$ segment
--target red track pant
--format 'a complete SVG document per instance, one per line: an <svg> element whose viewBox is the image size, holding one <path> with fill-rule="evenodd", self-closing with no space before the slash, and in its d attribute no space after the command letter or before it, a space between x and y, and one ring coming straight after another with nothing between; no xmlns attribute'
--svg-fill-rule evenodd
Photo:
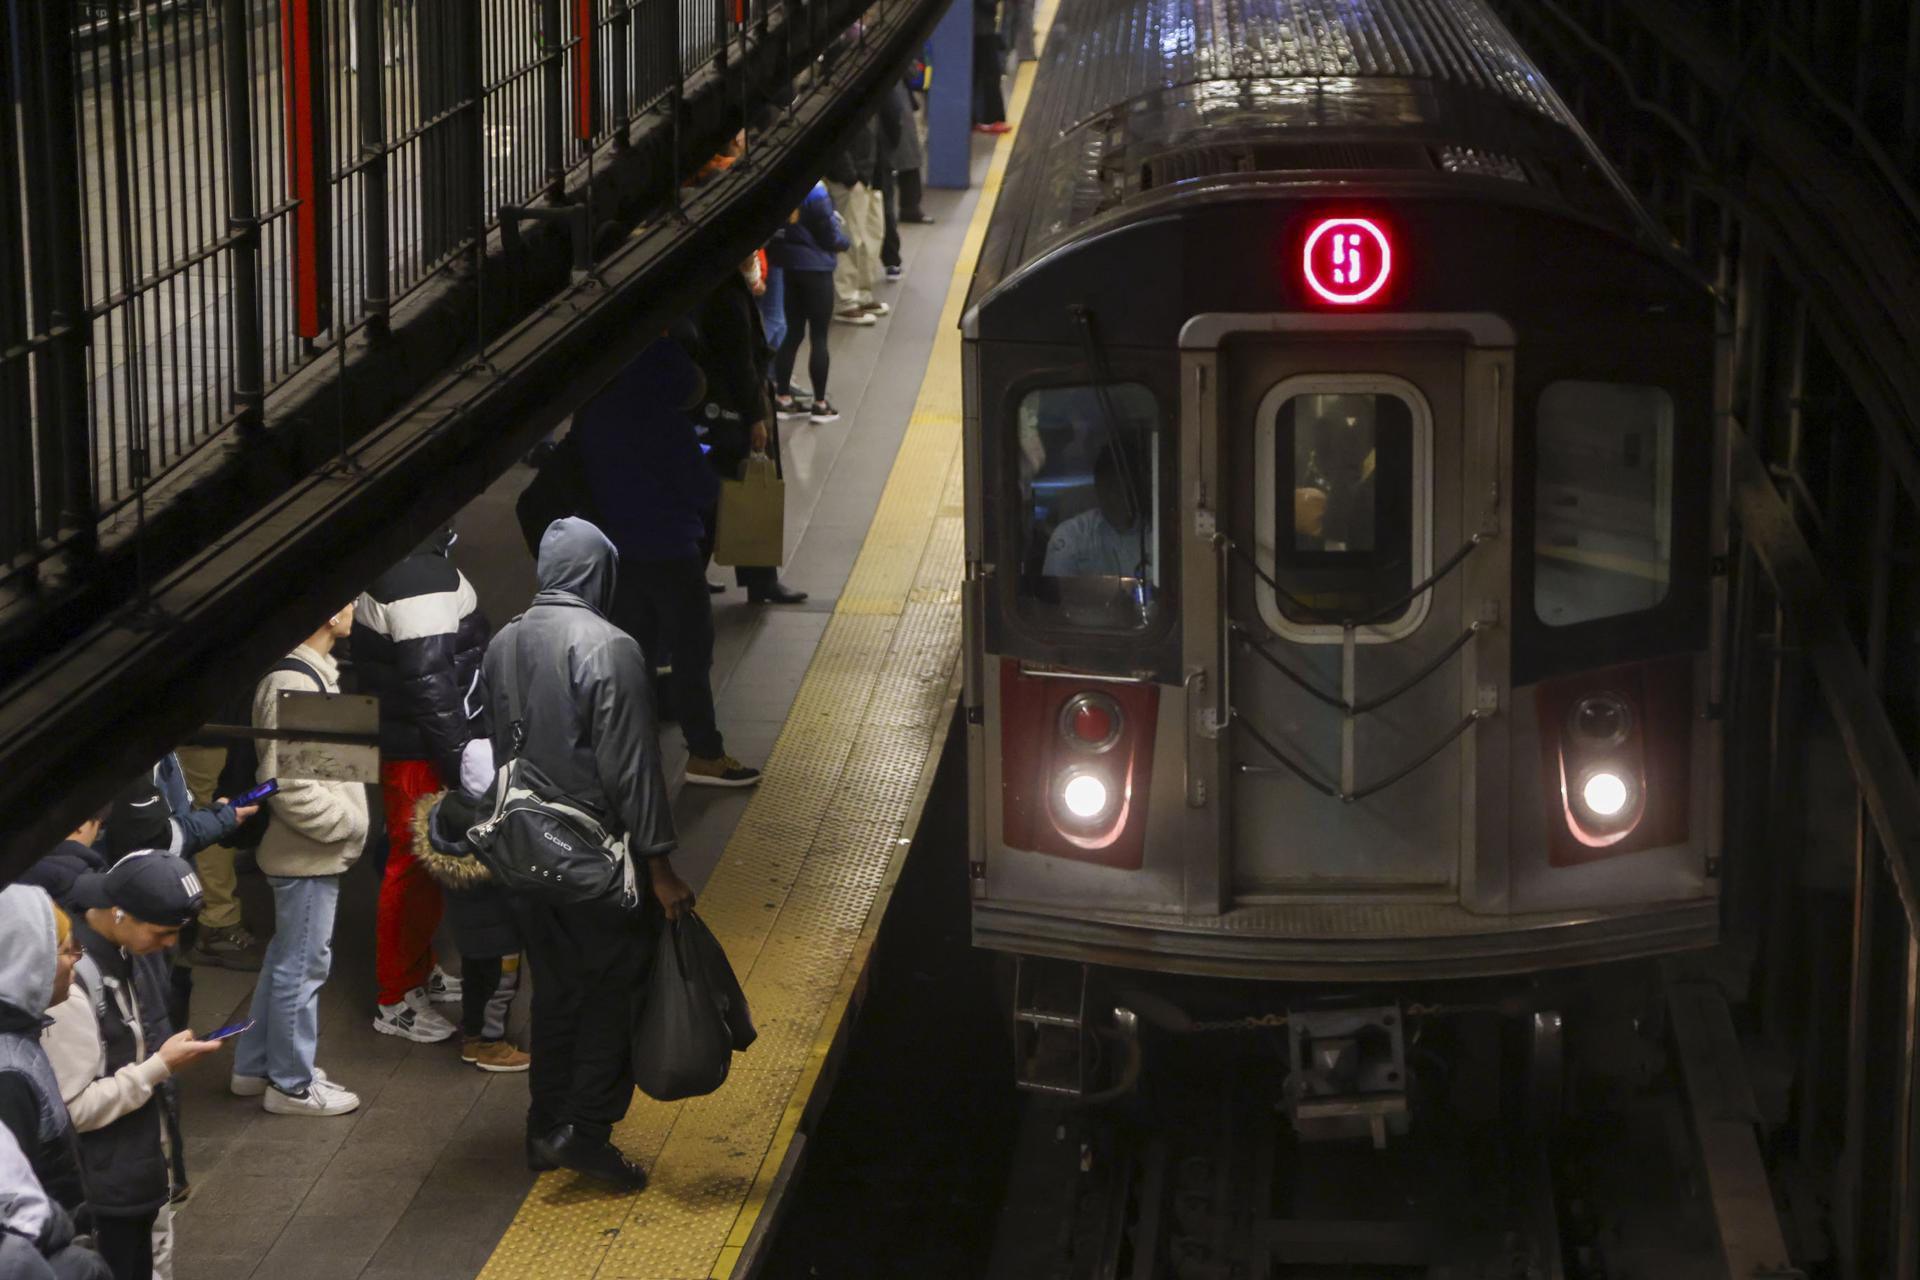
<svg viewBox="0 0 1920 1280"><path fill-rule="evenodd" d="M376 970L379 1004L399 1003L410 989L425 985L433 963L432 940L441 919L443 904L440 890L413 854L413 814L418 798L444 789L436 769L427 761L399 760L382 762L381 779L389 846L377 912Z"/></svg>

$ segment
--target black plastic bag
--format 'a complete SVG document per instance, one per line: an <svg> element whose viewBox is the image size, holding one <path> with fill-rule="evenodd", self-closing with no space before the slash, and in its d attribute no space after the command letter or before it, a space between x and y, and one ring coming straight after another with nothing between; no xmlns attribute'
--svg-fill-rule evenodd
<svg viewBox="0 0 1920 1280"><path fill-rule="evenodd" d="M711 1094L727 1079L733 1053L748 1048L756 1037L747 1004L720 943L691 911L676 921L662 922L642 1006L637 1012L632 1044L635 1081L639 1088L655 1100L666 1101Z"/></svg>

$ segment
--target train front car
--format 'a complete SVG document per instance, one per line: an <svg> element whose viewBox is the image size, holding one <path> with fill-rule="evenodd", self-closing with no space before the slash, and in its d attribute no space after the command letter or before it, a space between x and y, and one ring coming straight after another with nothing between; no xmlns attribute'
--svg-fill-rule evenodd
<svg viewBox="0 0 1920 1280"><path fill-rule="evenodd" d="M1021 958L1014 992L1024 1084L1084 1095L1115 1085L1087 1056L1115 983L1173 993L1163 1004L1254 1007L1275 997L1256 983L1363 984L1388 1024L1409 983L1505 978L1704 945L1716 938L1720 755L1713 646L1725 518L1716 477L1713 300L1639 211L1537 70L1478 0L1349 3L1063 0L966 312L968 688L975 942Z"/></svg>

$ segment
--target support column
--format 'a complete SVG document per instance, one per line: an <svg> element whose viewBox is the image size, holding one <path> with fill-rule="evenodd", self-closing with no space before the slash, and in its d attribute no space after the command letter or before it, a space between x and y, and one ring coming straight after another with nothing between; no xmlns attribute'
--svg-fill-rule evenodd
<svg viewBox="0 0 1920 1280"><path fill-rule="evenodd" d="M931 41L933 78L927 101L927 150L926 179L929 186L950 189L964 189L971 185L971 162L973 15L970 0L953 0L935 28Z"/></svg>

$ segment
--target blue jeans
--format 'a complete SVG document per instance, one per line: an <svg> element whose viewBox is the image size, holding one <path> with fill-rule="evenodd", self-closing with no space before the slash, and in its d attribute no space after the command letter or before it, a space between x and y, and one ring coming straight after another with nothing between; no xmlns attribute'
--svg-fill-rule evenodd
<svg viewBox="0 0 1920 1280"><path fill-rule="evenodd" d="M292 1094L306 1088L312 1079L317 1042L318 994L330 971L334 923L339 893L339 875L308 877L267 877L275 899L275 931L267 946L249 1015L255 1024L238 1039L233 1068L236 1075L268 1078L275 1087Z"/></svg>
<svg viewBox="0 0 1920 1280"><path fill-rule="evenodd" d="M784 340L788 325L785 312L784 293L784 274L781 268L769 265L765 278L765 292L756 300L762 319L765 338L769 348L777 351Z"/></svg>

